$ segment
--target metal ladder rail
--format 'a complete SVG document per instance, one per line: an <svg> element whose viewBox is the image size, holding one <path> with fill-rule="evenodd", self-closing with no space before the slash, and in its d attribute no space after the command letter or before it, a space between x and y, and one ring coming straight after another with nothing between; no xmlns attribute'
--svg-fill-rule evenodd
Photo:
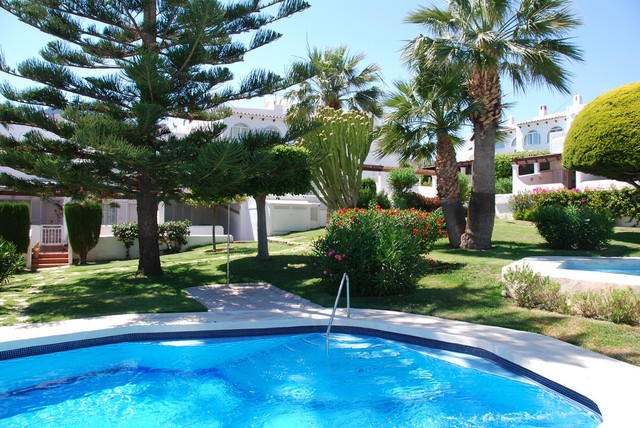
<svg viewBox="0 0 640 428"><path fill-rule="evenodd" d="M329 345L330 333L337 309L337 308L342 291L344 283L346 282L346 288L347 310L347 317L350 318L350 300L349 281L349 277L345 271L342 278L333 308L329 321L326 333L326 350L328 354L329 349Z"/></svg>

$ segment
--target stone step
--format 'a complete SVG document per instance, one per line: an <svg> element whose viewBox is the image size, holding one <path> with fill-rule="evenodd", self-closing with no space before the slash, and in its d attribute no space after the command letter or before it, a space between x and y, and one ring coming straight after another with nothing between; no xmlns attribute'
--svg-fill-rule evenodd
<svg viewBox="0 0 640 428"><path fill-rule="evenodd" d="M68 257L68 253L64 252L42 252L41 250L37 258L32 257L32 262L31 266L33 270L38 269L54 267L65 266L69 264Z"/></svg>

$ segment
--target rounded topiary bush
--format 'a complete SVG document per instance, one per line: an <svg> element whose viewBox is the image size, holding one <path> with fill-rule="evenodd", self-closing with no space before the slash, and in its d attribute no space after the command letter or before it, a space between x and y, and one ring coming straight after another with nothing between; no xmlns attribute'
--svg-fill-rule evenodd
<svg viewBox="0 0 640 428"><path fill-rule="evenodd" d="M566 137L562 159L564 168L588 173L622 181L640 183L640 82L635 82L615 89L600 96L588 104L576 117Z"/></svg>
<svg viewBox="0 0 640 428"><path fill-rule="evenodd" d="M601 248L607 245L613 237L615 222L607 210L595 210L588 207L550 205L539 207L533 215L533 220L538 231L552 249L572 249L593 250Z"/></svg>

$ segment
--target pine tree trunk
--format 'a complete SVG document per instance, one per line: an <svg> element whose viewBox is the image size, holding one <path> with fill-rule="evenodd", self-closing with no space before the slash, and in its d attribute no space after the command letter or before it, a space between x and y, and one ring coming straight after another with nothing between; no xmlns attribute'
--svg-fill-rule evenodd
<svg viewBox="0 0 640 428"><path fill-rule="evenodd" d="M141 190L137 197L138 233L138 237L140 253L138 271L148 277L155 277L163 275L163 271L160 262L160 255L158 241L158 228L157 219L158 199L156 194L150 191Z"/></svg>
<svg viewBox="0 0 640 428"><path fill-rule="evenodd" d="M497 69L480 69L476 68L471 76L469 90L472 98L480 103L481 108L472 115L474 146L474 159L472 175L472 188L468 211L466 230L461 239L461 247L469 249L490 249L492 245L491 237L493 231L495 215L495 152L496 134L502 111L500 81Z"/></svg>
<svg viewBox="0 0 640 428"><path fill-rule="evenodd" d="M257 227L258 249L257 260L265 261L269 259L266 219L266 199L267 195L259 195L255 197L257 212Z"/></svg>
<svg viewBox="0 0 640 428"><path fill-rule="evenodd" d="M466 222L464 209L460 196L460 190L455 150L449 134L438 135L436 154L437 190L441 202L446 223L446 228L450 245L455 248L460 247L461 237L465 230Z"/></svg>

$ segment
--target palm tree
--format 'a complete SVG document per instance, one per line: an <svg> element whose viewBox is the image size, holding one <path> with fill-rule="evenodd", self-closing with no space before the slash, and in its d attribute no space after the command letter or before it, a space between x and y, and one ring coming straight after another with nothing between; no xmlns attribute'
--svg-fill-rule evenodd
<svg viewBox="0 0 640 428"><path fill-rule="evenodd" d="M460 246L461 236L464 232L466 223L464 208L461 200L455 146L460 140L457 134L474 107L467 102L464 78L459 68L449 67L439 67L428 72L424 70L413 78L411 82L397 82L395 91L383 102L388 111L384 123L378 130L378 155L398 154L403 161L412 160L420 163L426 160L431 160L435 150L436 158L437 191L441 200L450 244L455 248Z"/></svg>
<svg viewBox="0 0 640 428"><path fill-rule="evenodd" d="M496 135L503 108L501 88L501 76L505 76L511 80L515 89L524 91L527 84L544 85L568 94L568 73L564 67L565 60L582 61L581 51L566 38L567 34L581 23L579 19L571 13L568 0L448 0L448 8L422 7L408 15L407 22L423 25L433 37L421 36L412 41L413 58L425 64L440 64L444 62L453 62L465 67L468 74L468 87L470 99L480 106L469 115L473 125L474 159L472 178L472 190L468 213L466 231L462 237L461 246L465 248L482 249L491 248L491 235L493 230L495 206L495 151Z"/></svg>
<svg viewBox="0 0 640 428"><path fill-rule="evenodd" d="M382 92L374 83L380 79L379 73L380 69L377 64L370 64L360 70L359 66L366 56L360 53L350 56L345 45L337 48L327 48L323 51L316 48L308 50L308 61L300 62L293 65L294 70L299 69L314 76L286 94L286 98L293 101L293 106L287 111L287 120L290 124L306 120L314 115L320 108L327 107L338 109L346 108L370 113L377 117L383 115L379 100L382 96Z"/></svg>

